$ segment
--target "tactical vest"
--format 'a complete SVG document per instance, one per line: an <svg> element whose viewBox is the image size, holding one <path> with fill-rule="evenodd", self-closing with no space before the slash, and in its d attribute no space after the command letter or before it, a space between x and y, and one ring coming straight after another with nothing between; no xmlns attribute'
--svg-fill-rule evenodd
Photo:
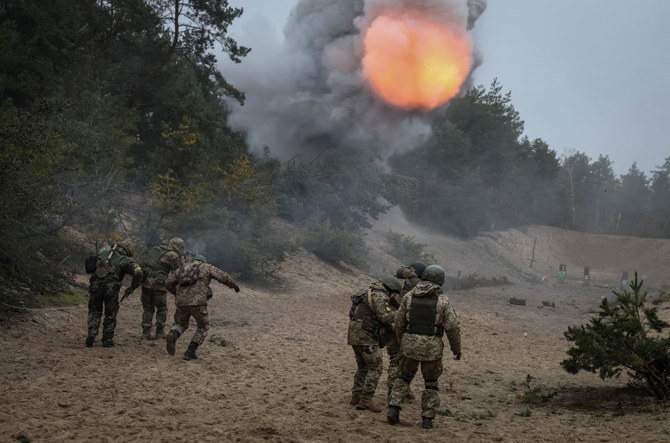
<svg viewBox="0 0 670 443"><path fill-rule="evenodd" d="M435 327L435 323L437 315L436 309L438 300L438 295L432 295L421 297L412 297L409 312L409 321L406 329L406 333L429 336L442 336L443 332L443 327Z"/></svg>

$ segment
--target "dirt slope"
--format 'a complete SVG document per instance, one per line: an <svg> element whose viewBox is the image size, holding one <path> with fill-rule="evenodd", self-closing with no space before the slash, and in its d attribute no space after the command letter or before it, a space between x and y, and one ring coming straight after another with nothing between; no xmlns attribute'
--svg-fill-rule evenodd
<svg viewBox="0 0 670 443"><path fill-rule="evenodd" d="M568 325L586 322L608 289L582 286L571 272L589 264L598 282L616 283L623 266L638 267L654 288L668 283L670 241L591 236L540 227L486 234L468 242L414 231L393 213L376 224L367 239L377 252L377 272L392 271L398 264L383 251L383 233L389 229L409 235L429 245L437 260L451 272L508 277L515 285L448 293L462 321L463 360L457 362L445 355L445 370L440 380L441 412L432 431L421 431L419 402L404 406L400 425L392 427L385 422L385 415L357 411L347 404L355 363L346 339L350 293L374 278L351 269L328 267L303 250L289 259L280 271L285 283L274 289L243 285L239 294L213 282L214 296L210 303L211 337L199 350L199 360L187 362L180 359L193 328L178 343L177 356L166 355L164 341L139 341L141 309L138 293L124 303L118 318L116 348L84 347L87 307L35 312L22 320L1 323L0 339L0 441L14 441L18 436L40 441L215 441L395 441L534 441L663 442L670 440L669 414L650 398L636 396L624 390L625 380L602 381L594 374L569 375L559 368L568 346L562 334ZM549 400L544 405L532 406L520 400L530 374L532 387L540 387ZM557 264L567 263L569 278L563 284L556 281ZM383 404L386 374L378 387L376 401ZM528 266L534 238L538 237L533 269ZM527 299L527 306L509 305L511 296ZM411 384L418 398L422 387L420 376ZM670 321L670 305L661 305L661 316ZM542 301L551 301L555 307L543 306ZM175 309L170 299L170 316Z"/></svg>

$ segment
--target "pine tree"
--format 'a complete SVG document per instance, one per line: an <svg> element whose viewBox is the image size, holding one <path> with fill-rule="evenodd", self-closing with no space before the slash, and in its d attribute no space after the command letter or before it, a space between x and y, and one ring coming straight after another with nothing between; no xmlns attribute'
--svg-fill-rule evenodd
<svg viewBox="0 0 670 443"><path fill-rule="evenodd" d="M618 377L626 370L632 379L632 385L646 390L662 400L666 400L670 395L670 335L663 336L663 331L670 325L658 317L656 307L645 307L647 292L641 292L643 282L636 274L630 285L631 292L624 289L621 293L613 291L616 296L617 303L612 307L606 298L602 301L598 315L592 318L589 324L569 327L564 334L568 340L575 343L568 351L569 358L561 362L561 366L569 373L575 374L582 370L598 373L602 379Z"/></svg>

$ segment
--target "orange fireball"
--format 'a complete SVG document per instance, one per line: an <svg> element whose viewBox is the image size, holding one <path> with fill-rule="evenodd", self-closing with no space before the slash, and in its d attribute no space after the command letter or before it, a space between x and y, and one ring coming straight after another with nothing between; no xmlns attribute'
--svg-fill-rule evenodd
<svg viewBox="0 0 670 443"><path fill-rule="evenodd" d="M391 104L401 108L430 110L442 105L455 96L470 72L472 60L472 43L466 32L459 32L419 15L379 16L371 24L364 38L365 54L362 61L364 73L375 93Z"/></svg>

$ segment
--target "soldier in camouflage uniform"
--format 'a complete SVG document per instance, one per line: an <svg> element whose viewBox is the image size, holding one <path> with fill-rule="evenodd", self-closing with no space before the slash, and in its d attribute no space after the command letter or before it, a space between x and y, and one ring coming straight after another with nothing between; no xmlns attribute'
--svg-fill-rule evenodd
<svg viewBox="0 0 670 443"><path fill-rule="evenodd" d="M397 312L394 328L396 335L400 341L400 358L399 362L400 376L395 380L390 398L387 419L390 424L397 424L399 420L400 405L408 390L412 380L420 365L426 389L422 392L422 427L426 429L432 428L432 421L440 404L438 392L438 379L443 370L442 361L444 344L441 336L446 332L452 352L459 361L461 356L460 326L457 316L446 295L442 293L441 286L444 282L444 270L435 264L424 269L421 282L405 296Z"/></svg>
<svg viewBox="0 0 670 443"><path fill-rule="evenodd" d="M166 287L168 291L175 295L176 311L174 315L174 323L166 337L166 351L171 355L175 354L175 344L180 335L188 329L190 316L196 320L197 328L184 355L185 360L197 359L196 350L204 341L209 329L209 321L207 309L207 300L212 297L212 291L209 285L212 278L238 292L240 291L238 284L225 272L206 262L206 258L201 255L196 255L192 262L180 268L169 275L166 281ZM194 275L194 283L185 281L185 276Z"/></svg>
<svg viewBox="0 0 670 443"><path fill-rule="evenodd" d="M400 293L397 297L393 297L390 302L392 309L397 310L404 297L420 280L422 273L426 267L425 263L420 261L416 261L408 266L403 266L397 270L395 277L399 279L402 284L402 289ZM399 368L400 344L394 333L386 348L389 359L389 364L387 372L387 404L390 399L391 390L395 380L400 374ZM411 402L415 398L411 390L407 390L407 396L403 401Z"/></svg>
<svg viewBox="0 0 670 443"><path fill-rule="evenodd" d="M392 325L395 315L389 304L389 300L391 296L400 292L402 288L399 280L393 277L382 277L381 279L372 283L368 289L361 292L352 298L354 302L350 314L350 321L348 331L348 344L352 346L357 364L357 370L354 379L350 404L361 410L367 410L378 413L382 411L374 404L373 399L377 385L383 371L383 359L380 345L379 330L386 325Z"/></svg>
<svg viewBox="0 0 670 443"><path fill-rule="evenodd" d="M143 265L144 277L142 284L142 291L141 300L143 308L142 321L142 339L164 338L164 328L167 316L167 291L165 284L168 274L184 265L182 258L185 248L184 240L178 237L162 240L159 245L151 248ZM156 329L155 336L151 337L151 331L154 312L156 312Z"/></svg>
<svg viewBox="0 0 670 443"><path fill-rule="evenodd" d="M92 346L99 331L101 318L104 310L103 335L102 340L103 347L114 347L113 339L119 305L119 293L122 281L126 274L132 275L132 283L125 291L124 295L126 296L133 292L140 284L143 274L140 266L131 259L132 251L128 242L118 242L111 247L106 247L99 251L96 260L96 269L90 277L88 312L88 335L86 341L86 346Z"/></svg>

